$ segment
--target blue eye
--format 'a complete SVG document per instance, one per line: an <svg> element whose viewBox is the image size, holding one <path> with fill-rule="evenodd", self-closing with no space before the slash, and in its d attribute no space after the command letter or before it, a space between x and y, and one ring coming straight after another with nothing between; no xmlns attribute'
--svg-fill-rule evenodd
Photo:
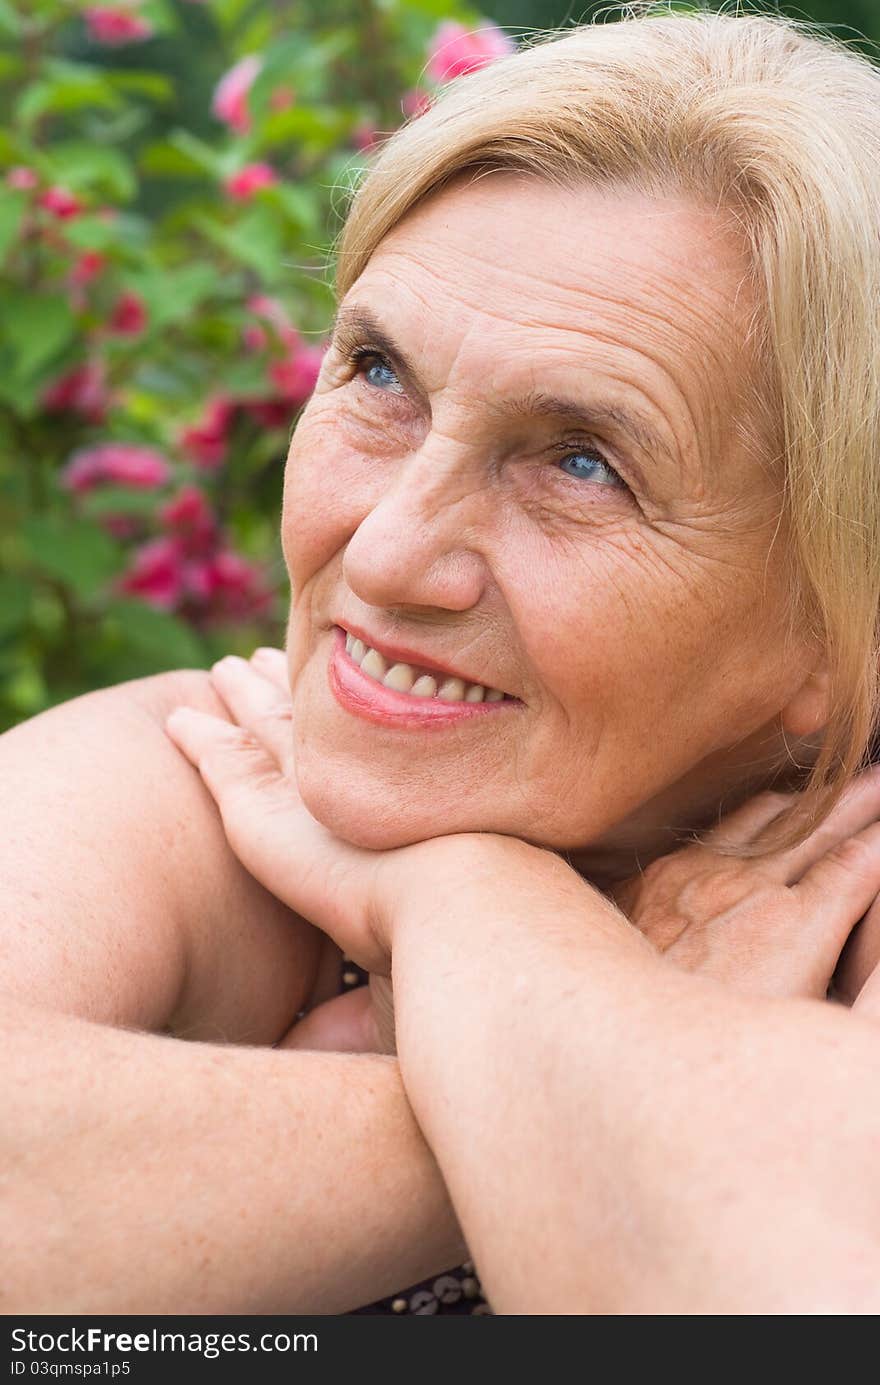
<svg viewBox="0 0 880 1385"><path fill-rule="evenodd" d="M357 364L367 366L362 372L364 378L375 388L382 389L389 387L397 393L401 387L400 381L384 357L377 353L360 350L354 357Z"/></svg>
<svg viewBox="0 0 880 1385"><path fill-rule="evenodd" d="M610 481L611 485L621 487L626 486L621 477L599 453L591 448L571 453L559 462L560 468L568 474L578 479L602 481L604 476L606 485Z"/></svg>

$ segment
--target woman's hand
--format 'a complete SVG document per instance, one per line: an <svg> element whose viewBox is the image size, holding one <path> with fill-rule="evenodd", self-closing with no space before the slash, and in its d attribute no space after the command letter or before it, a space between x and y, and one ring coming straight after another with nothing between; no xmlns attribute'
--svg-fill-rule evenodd
<svg viewBox="0 0 880 1385"><path fill-rule="evenodd" d="M860 956L863 961L873 951L866 943L880 923L880 766L858 776L828 818L800 845L755 859L735 859L717 852L718 844L759 843L779 813L792 802L792 795L769 791L757 795L721 821L699 841L652 862L643 873L608 891L634 924L679 968L704 973L746 992L760 995L825 997L847 939L862 918ZM857 977L854 957L847 969L848 999L856 996L868 972ZM856 1004L864 1011L872 1003L880 1015L880 992L866 988Z"/></svg>
<svg viewBox="0 0 880 1385"><path fill-rule="evenodd" d="M216 801L231 848L246 867L270 892L327 934L362 967L387 975L390 968L389 947L380 932L381 916L378 906L378 867L383 854L356 847L337 838L313 818L300 799L293 764L292 708L283 653L261 648L250 662L230 655L212 668L211 682L237 724L185 708L176 708L166 720L166 732L199 772Z"/></svg>
<svg viewBox="0 0 880 1385"><path fill-rule="evenodd" d="M232 656L217 663L210 678L237 725L189 708L176 708L166 722L167 734L196 768L216 800L230 846L247 869L271 893L329 935L320 977L305 1014L279 1043L278 1047L395 1052L393 1001L390 980L390 945L385 930L382 883L390 857L401 863L427 843L385 852L368 851L336 838L310 815L299 796L293 764L292 709L284 655L278 649L258 649L250 662ZM340 950L371 973L369 987L336 996L332 974L340 959Z"/></svg>

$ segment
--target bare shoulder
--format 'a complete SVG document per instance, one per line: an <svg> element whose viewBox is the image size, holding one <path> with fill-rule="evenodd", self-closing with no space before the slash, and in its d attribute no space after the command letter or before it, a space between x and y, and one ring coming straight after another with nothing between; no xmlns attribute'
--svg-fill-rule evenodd
<svg viewBox="0 0 880 1385"><path fill-rule="evenodd" d="M204 670L177 670L95 691L57 706L0 737L0 769L7 792L0 804L0 864L4 881L0 983L24 998L104 1021L171 1030L190 1037L255 1043L272 1042L284 1032L312 986L321 935L270 896L243 868L229 849L215 805L195 772L164 733L164 719L173 706L185 704L219 715L226 714Z"/></svg>
<svg viewBox="0 0 880 1385"><path fill-rule="evenodd" d="M200 669L178 669L115 685L103 690L97 695L139 708L160 725L175 706L186 705L218 715L227 716L223 703L214 690L208 672Z"/></svg>

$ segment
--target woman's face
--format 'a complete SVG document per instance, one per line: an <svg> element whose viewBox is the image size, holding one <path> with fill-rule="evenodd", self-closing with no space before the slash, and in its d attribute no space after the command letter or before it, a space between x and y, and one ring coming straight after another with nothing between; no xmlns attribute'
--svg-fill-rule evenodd
<svg viewBox="0 0 880 1385"><path fill-rule="evenodd" d="M684 201L556 188L505 173L451 186L416 209L382 242L343 302L316 389L294 432L287 465L282 541L293 587L288 642L300 789L313 815L352 842L379 849L458 831L498 831L559 848L637 848L761 770L780 746L780 713L806 676L805 651L783 648L784 601L778 485L750 441L747 389L755 378L745 339L752 308L742 249L713 213ZM341 630L379 653L362 669L346 654ZM481 701L461 700L473 683L495 691Z"/></svg>

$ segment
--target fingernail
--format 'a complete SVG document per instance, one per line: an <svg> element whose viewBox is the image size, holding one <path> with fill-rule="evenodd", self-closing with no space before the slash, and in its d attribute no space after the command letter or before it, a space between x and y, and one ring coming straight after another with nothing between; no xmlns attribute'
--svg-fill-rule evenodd
<svg viewBox="0 0 880 1385"><path fill-rule="evenodd" d="M265 661L268 659L276 659L281 652L270 647L259 647L252 652L251 661Z"/></svg>
<svg viewBox="0 0 880 1385"><path fill-rule="evenodd" d="M215 662L212 666L212 672L224 668L231 671L242 667L246 665L247 661L240 657L235 655L226 655Z"/></svg>

